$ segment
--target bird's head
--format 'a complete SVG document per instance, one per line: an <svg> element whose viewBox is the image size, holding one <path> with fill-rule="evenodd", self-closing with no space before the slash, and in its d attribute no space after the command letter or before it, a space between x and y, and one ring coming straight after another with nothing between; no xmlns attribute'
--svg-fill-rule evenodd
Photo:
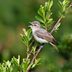
<svg viewBox="0 0 72 72"><path fill-rule="evenodd" d="M33 30L37 30L40 29L40 23L38 21L34 21L29 23L32 25L28 26Z"/></svg>

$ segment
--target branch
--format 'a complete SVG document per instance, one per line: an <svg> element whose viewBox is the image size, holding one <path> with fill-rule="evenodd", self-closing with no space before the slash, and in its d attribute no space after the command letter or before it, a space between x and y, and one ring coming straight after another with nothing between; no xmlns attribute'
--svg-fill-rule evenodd
<svg viewBox="0 0 72 72"><path fill-rule="evenodd" d="M32 52L32 48L30 52L30 50L27 52L27 60L29 58ZM30 49L30 47L34 42L34 39L33 38L29 46ZM28 52L29 52L29 53L28 54Z"/></svg>
<svg viewBox="0 0 72 72"><path fill-rule="evenodd" d="M69 8L72 7L72 1L69 6Z"/></svg>
<svg viewBox="0 0 72 72"><path fill-rule="evenodd" d="M33 57L33 59L32 59L30 64L29 65L27 69L27 72L29 72L30 69L33 63L36 58L43 47L44 46L40 46L36 53Z"/></svg>
<svg viewBox="0 0 72 72"><path fill-rule="evenodd" d="M62 19L62 17L60 17L52 29L50 33L52 34L54 32L61 21Z"/></svg>
<svg viewBox="0 0 72 72"><path fill-rule="evenodd" d="M53 27L50 33L53 33L54 32L61 21L63 17L61 16ZM72 2L71 2L68 8L67 8L68 10L71 6L72 8Z"/></svg>

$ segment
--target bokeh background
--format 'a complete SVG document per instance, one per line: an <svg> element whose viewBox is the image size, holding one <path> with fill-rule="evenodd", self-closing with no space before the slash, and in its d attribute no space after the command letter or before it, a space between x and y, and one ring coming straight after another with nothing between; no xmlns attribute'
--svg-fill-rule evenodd
<svg viewBox="0 0 72 72"><path fill-rule="evenodd" d="M13 56L18 57L19 54L21 57L21 58L25 57L26 53L25 52L26 49L23 44L21 40L20 33L22 33L22 29L24 28L28 28L29 22L35 20L35 15L37 14L37 10L38 10L40 5L47 1L48 0L0 0L0 62L3 62L3 60L10 60ZM45 45L45 46L42 50L40 54L41 59L41 63L32 71L35 72L72 72L72 8L71 8L67 11L65 19L63 20L61 25L58 31L53 33L54 37L55 37L59 44L58 47L60 52L59 53L53 48L52 47L52 46L48 44L49 45ZM55 14L56 15L52 15L54 16L52 17L56 19L57 15L57 4L58 0L54 0L54 7L53 11ZM72 0L71 1L72 3Z"/></svg>

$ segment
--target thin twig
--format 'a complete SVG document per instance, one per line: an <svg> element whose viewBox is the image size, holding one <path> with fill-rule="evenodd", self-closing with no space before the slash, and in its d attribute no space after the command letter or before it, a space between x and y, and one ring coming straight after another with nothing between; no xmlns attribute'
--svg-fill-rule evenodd
<svg viewBox="0 0 72 72"><path fill-rule="evenodd" d="M56 25L57 27L58 25L62 19L62 17L60 17L52 29L50 33L52 34L55 30L56 29Z"/></svg>
<svg viewBox="0 0 72 72"><path fill-rule="evenodd" d="M32 49L27 55L27 60L29 58L32 52Z"/></svg>
<svg viewBox="0 0 72 72"><path fill-rule="evenodd" d="M35 55L34 55L32 60L31 61L31 62L28 67L27 70L27 72L29 72L30 69L33 63L36 58L43 47L44 46L40 46L38 50Z"/></svg>
<svg viewBox="0 0 72 72"><path fill-rule="evenodd" d="M32 52L32 48L30 52L29 50L27 53L27 60L29 58ZM29 49L31 45L32 45L34 41L33 39L31 43L30 42Z"/></svg>
<svg viewBox="0 0 72 72"><path fill-rule="evenodd" d="M72 7L72 2L71 2L68 8Z"/></svg>

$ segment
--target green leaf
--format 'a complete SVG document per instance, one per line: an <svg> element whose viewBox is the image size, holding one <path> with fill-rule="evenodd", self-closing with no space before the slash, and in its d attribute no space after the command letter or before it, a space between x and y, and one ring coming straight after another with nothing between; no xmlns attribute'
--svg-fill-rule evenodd
<svg viewBox="0 0 72 72"><path fill-rule="evenodd" d="M34 17L36 18L36 19L42 23L44 23L43 19L39 16L38 15Z"/></svg>
<svg viewBox="0 0 72 72"><path fill-rule="evenodd" d="M28 29L27 32L28 43L30 41L32 37L31 33L31 29Z"/></svg>
<svg viewBox="0 0 72 72"><path fill-rule="evenodd" d="M25 36L27 36L27 32L25 28L23 28L23 33L24 31Z"/></svg>
<svg viewBox="0 0 72 72"><path fill-rule="evenodd" d="M17 60L14 56L11 61L12 65L11 64L12 70L12 72L18 72L19 68L19 62L20 62L18 58Z"/></svg>
<svg viewBox="0 0 72 72"><path fill-rule="evenodd" d="M48 24L52 24L53 22L53 20L54 19L50 18L47 23Z"/></svg>
<svg viewBox="0 0 72 72"><path fill-rule="evenodd" d="M31 68L33 68L38 65L39 61L40 63L40 58L36 59L35 60L35 61Z"/></svg>
<svg viewBox="0 0 72 72"><path fill-rule="evenodd" d="M23 72L26 72L28 66L30 62L30 59L23 59L23 61L21 65Z"/></svg>
<svg viewBox="0 0 72 72"><path fill-rule="evenodd" d="M38 46L33 46L32 49L32 53L35 54L36 52L36 47Z"/></svg>
<svg viewBox="0 0 72 72"><path fill-rule="evenodd" d="M53 5L53 0L50 0L50 2L48 6L49 6L49 11L50 11Z"/></svg>

